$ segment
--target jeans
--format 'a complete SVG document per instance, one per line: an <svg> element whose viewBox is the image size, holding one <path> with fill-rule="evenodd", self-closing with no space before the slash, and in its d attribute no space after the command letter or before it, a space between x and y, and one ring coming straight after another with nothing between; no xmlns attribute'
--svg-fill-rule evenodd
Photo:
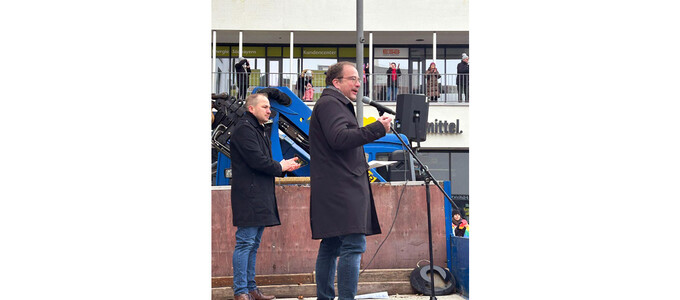
<svg viewBox="0 0 680 300"><path fill-rule="evenodd" d="M458 102L462 102L463 98L463 94L465 94L465 101L463 102L469 102L469 86L467 85L458 85Z"/></svg>
<svg viewBox="0 0 680 300"><path fill-rule="evenodd" d="M259 227L238 227L235 235L236 237L236 243L233 255L233 287L234 295L245 293L256 289L255 275L256 257L257 251L259 247L264 228L263 226Z"/></svg>
<svg viewBox="0 0 680 300"><path fill-rule="evenodd" d="M350 234L348 235L322 239L319 250L316 263L317 300L330 300L334 299L335 295L334 283L336 270L336 259L338 259L337 264L337 282L338 286L339 300L352 300L356 296L360 268L361 254L366 250L366 240L364 234Z"/></svg>
<svg viewBox="0 0 680 300"><path fill-rule="evenodd" d="M396 101L397 99L397 95L398 87L394 86L390 87L389 85L387 88L387 101Z"/></svg>

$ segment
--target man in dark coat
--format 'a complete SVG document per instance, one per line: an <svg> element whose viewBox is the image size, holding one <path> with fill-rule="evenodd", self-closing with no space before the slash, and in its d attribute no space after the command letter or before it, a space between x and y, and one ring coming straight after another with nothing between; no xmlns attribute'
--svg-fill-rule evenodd
<svg viewBox="0 0 680 300"><path fill-rule="evenodd" d="M366 236L381 233L367 172L368 166L362 146L384 136L389 130L390 118L386 116L380 117L378 121L362 127L358 124L352 102L356 101L358 91L362 80L353 64L348 62L340 62L331 66L326 73L326 88L314 107L311 118L309 132L311 159L310 168L311 176L310 220L313 239L321 239L316 265L317 300L329 300L335 298L334 285L337 257L338 289L340 300L351 300L356 296L361 255L366 249Z"/></svg>
<svg viewBox="0 0 680 300"><path fill-rule="evenodd" d="M469 102L469 66L468 62L469 58L467 54L463 53L462 56L462 60L457 66L457 74L458 72L456 83L457 81L458 97L458 102L462 102L462 95L465 94L465 102Z"/></svg>
<svg viewBox="0 0 680 300"><path fill-rule="evenodd" d="M265 124L269 119L271 113L269 101L265 94L256 94L249 95L246 101L247 111L234 128L230 141L233 177L232 182L231 196L233 225L237 226L236 237L236 243L233 255L233 287L235 300L272 300L274 296L263 295L256 286L255 275L256 257L264 227L280 225L279 217L274 188L274 176L283 176L284 171L293 171L301 166L292 159L279 162L272 160L270 140L265 129Z"/></svg>
<svg viewBox="0 0 680 300"><path fill-rule="evenodd" d="M236 73L236 78L238 90L238 99L245 99L249 85L249 78L251 71L248 60L240 56L239 61L234 66Z"/></svg>

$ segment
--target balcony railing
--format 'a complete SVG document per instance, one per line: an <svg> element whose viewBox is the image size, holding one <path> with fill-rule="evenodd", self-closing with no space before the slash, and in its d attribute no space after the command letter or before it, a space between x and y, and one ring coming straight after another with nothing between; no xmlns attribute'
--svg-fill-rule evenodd
<svg viewBox="0 0 680 300"><path fill-rule="evenodd" d="M403 74L397 79L396 84L390 84L386 74L372 74L367 76L368 82L372 87L372 95L370 95L368 86L364 85L364 94L376 101L396 101L394 95L403 94L424 94L431 101L450 103L469 102L469 86L464 83L468 82L468 74L440 74L439 78L432 78L433 82L429 83L430 75L422 73L413 73L411 74ZM263 73L253 69L249 77L235 72L220 72L214 73L215 77L214 93L227 93L236 97L244 98L251 93L254 87L261 86L275 87L280 86L288 87L292 85L292 89L303 101L317 101L325 87L325 75L316 74L309 80L305 80L296 73ZM248 82L247 88L244 93L239 94L239 82Z"/></svg>

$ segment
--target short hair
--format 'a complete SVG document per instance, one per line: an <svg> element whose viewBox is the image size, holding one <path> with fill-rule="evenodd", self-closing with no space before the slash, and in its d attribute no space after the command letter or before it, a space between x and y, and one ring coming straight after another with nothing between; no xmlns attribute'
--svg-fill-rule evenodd
<svg viewBox="0 0 680 300"><path fill-rule="evenodd" d="M259 96L263 96L265 99L269 99L267 98L267 94L263 93L254 93L250 95L246 98L246 99L245 107L247 108L250 106L255 106L257 105Z"/></svg>
<svg viewBox="0 0 680 300"><path fill-rule="evenodd" d="M343 69L344 71L344 66L348 65L354 67L355 67L355 64L347 61L342 61L337 63L330 66L326 72L326 86L332 86L333 84L333 80L337 78L342 77Z"/></svg>

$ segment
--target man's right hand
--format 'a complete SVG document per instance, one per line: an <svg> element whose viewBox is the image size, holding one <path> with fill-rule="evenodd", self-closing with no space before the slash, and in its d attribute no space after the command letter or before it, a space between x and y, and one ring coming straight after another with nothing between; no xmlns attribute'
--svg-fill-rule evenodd
<svg viewBox="0 0 680 300"><path fill-rule="evenodd" d="M386 134L390 132L390 125L393 119L387 116L382 116L380 117L379 117L377 121L378 121L384 126Z"/></svg>
<svg viewBox="0 0 680 300"><path fill-rule="evenodd" d="M280 162L282 169L282 171L286 172L286 171L290 172L291 171L297 170L301 165L295 161L295 158L290 158L292 159L283 160Z"/></svg>

